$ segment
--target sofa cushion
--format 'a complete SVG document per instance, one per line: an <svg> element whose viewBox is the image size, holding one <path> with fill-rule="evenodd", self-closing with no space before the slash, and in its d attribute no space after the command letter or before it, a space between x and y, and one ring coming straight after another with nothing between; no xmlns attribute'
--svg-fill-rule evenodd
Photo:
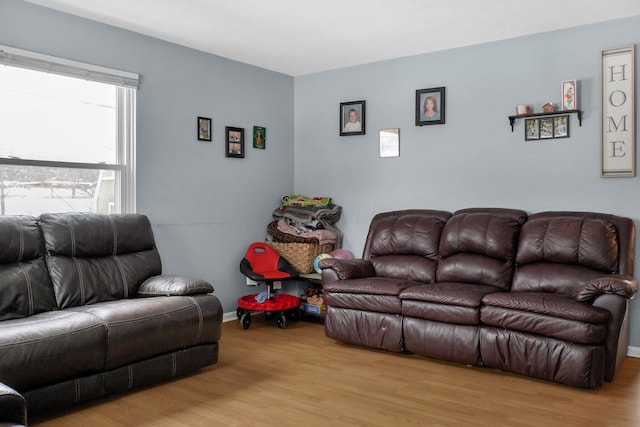
<svg viewBox="0 0 640 427"><path fill-rule="evenodd" d="M133 214L111 215L69 213L65 214L43 214L40 219L47 252L47 260L56 300L59 308L64 308L100 302L134 297L141 283L148 278L161 273L161 262L156 248L150 223L146 216Z"/></svg>
<svg viewBox="0 0 640 427"><path fill-rule="evenodd" d="M455 283L438 283L413 286L402 291L400 295L402 302L402 314L405 316L461 325L477 325L480 321L480 309L482 298L486 294L500 291L500 289L492 286L453 282Z"/></svg>
<svg viewBox="0 0 640 427"><path fill-rule="evenodd" d="M51 283L46 267L44 257L44 245L36 218L27 216L6 216L0 218L0 271L0 320L21 318L42 312L56 309L56 304Z"/></svg>
<svg viewBox="0 0 640 427"><path fill-rule="evenodd" d="M389 295L359 294L351 293L324 292L324 302L328 306L373 312L384 313L392 313L401 314L401 301L397 296Z"/></svg>
<svg viewBox="0 0 640 427"><path fill-rule="evenodd" d="M482 299L485 295L496 292L500 292L500 289L492 286L453 282L441 282L432 284L425 284L409 287L400 293L401 300L412 300L432 302L434 303L467 307L478 307L482 304Z"/></svg>
<svg viewBox="0 0 640 427"><path fill-rule="evenodd" d="M370 277L368 278L343 280L327 283L323 288L325 292L362 294L387 295L397 296L406 288L419 284L418 282L414 282L398 279L382 277Z"/></svg>
<svg viewBox="0 0 640 427"><path fill-rule="evenodd" d="M21 319L7 320L0 323L0 381L22 392L47 385L101 371L105 366L107 330L101 322L90 314L65 311L51 311Z"/></svg>
<svg viewBox="0 0 640 427"><path fill-rule="evenodd" d="M108 331L106 355L106 369L111 369L151 357L201 344L217 342L220 337L220 326L222 315L222 309L218 300L207 295L187 296L139 298L105 302L67 309L70 311L90 314L100 321Z"/></svg>
<svg viewBox="0 0 640 427"><path fill-rule="evenodd" d="M538 262L549 262L567 264L576 264L609 273L615 273L617 268L618 252L617 231L613 225L601 219L589 219L565 217L544 219L534 219L527 222L523 227L518 247L517 264L528 264Z"/></svg>
<svg viewBox="0 0 640 427"><path fill-rule="evenodd" d="M407 210L382 213L375 216L371 223L364 250L363 259L370 259L373 265L377 276L434 283L438 258L438 249L441 232L445 223L450 216L449 212L428 210Z"/></svg>
<svg viewBox="0 0 640 427"><path fill-rule="evenodd" d="M532 219L524 224L521 232L516 261L517 265L513 281L512 290L526 292L535 291L562 294L576 298L586 283L603 275L616 272L618 256L618 244L617 231L613 225L603 219L561 216Z"/></svg>
<svg viewBox="0 0 640 427"><path fill-rule="evenodd" d="M610 315L608 311L602 308L592 306L558 294L512 292L514 293L489 294L482 299L485 304L481 311L481 321L485 324L503 328L521 331L583 344L602 344L607 331L607 321Z"/></svg>
<svg viewBox="0 0 640 427"><path fill-rule="evenodd" d="M525 211L490 208L478 208L456 212L445 225L440 242L439 253L441 258L438 264L437 275L437 282L462 282L494 286L509 290L513 272L513 267L520 228L526 217Z"/></svg>

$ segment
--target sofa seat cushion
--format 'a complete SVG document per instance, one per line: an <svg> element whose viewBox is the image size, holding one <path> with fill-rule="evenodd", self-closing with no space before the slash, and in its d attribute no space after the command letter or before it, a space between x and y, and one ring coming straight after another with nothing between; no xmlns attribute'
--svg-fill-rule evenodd
<svg viewBox="0 0 640 427"><path fill-rule="evenodd" d="M480 323L480 308L483 296L493 292L500 292L499 288L490 286L453 282L416 285L406 289L399 295L402 302L402 314L405 316L461 325L476 325Z"/></svg>
<svg viewBox="0 0 640 427"><path fill-rule="evenodd" d="M106 302L80 307L74 307L67 310L92 314L103 323L108 331L106 356L106 369L111 369L159 355L201 344L217 342L220 336L220 320L223 312L216 297L205 295L192 296L154 297L130 299Z"/></svg>
<svg viewBox="0 0 640 427"><path fill-rule="evenodd" d="M501 291L500 289L492 286L452 282L439 282L432 284L422 284L405 289L400 295L401 300L412 300L432 302L434 303L467 307L478 307L482 304L482 299L485 295Z"/></svg>
<svg viewBox="0 0 640 427"><path fill-rule="evenodd" d="M70 379L102 371L105 365L107 330L101 322L89 314L64 311L51 311L20 319L7 320L0 322L0 381L22 392Z"/></svg>
<svg viewBox="0 0 640 427"><path fill-rule="evenodd" d="M397 296L405 289L420 283L400 279L381 277L368 277L368 278L344 280L328 283L323 287L325 292L361 294L382 295L390 295Z"/></svg>
<svg viewBox="0 0 640 427"><path fill-rule="evenodd" d="M391 295L379 295L336 292L325 292L324 295L326 305L333 307L337 307L372 312L401 314L401 301L397 296Z"/></svg>
<svg viewBox="0 0 640 427"><path fill-rule="evenodd" d="M501 328L521 331L583 344L598 344L602 343L606 335L609 312L603 308L591 306L562 295L540 293L517 292L513 293L490 294L483 298L484 305L481 311L481 323Z"/></svg>

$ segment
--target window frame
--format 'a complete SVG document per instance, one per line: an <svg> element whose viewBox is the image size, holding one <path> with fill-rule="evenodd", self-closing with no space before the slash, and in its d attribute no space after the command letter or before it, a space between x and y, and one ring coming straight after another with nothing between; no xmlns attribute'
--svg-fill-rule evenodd
<svg viewBox="0 0 640 427"><path fill-rule="evenodd" d="M11 158L0 156L0 165L10 165L78 169L109 170L115 171L115 188L114 200L116 212L125 213L136 213L136 163L135 159L136 145L136 92L139 78L137 74L122 71L40 54L6 46L0 45L0 66L10 66L42 72L55 74L113 85L116 90L116 164L55 161Z"/></svg>

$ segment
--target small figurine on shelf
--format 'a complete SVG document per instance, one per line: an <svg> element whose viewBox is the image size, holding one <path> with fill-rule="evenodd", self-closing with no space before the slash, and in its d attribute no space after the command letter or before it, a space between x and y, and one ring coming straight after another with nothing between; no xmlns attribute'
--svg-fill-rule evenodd
<svg viewBox="0 0 640 427"><path fill-rule="evenodd" d="M555 108L554 104L552 103L548 103L544 105L543 106L542 108L544 113L550 113L554 112Z"/></svg>

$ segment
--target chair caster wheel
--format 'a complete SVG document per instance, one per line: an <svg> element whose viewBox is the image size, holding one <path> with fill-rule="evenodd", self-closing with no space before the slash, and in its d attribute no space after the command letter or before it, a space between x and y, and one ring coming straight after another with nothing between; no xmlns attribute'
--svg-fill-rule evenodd
<svg viewBox="0 0 640 427"><path fill-rule="evenodd" d="M247 329L250 327L251 323L251 316L249 312L247 312L243 314L240 320L242 328L246 330Z"/></svg>
<svg viewBox="0 0 640 427"><path fill-rule="evenodd" d="M283 329L286 327L286 318L284 313L280 313L279 317L278 315L277 324L278 328Z"/></svg>

